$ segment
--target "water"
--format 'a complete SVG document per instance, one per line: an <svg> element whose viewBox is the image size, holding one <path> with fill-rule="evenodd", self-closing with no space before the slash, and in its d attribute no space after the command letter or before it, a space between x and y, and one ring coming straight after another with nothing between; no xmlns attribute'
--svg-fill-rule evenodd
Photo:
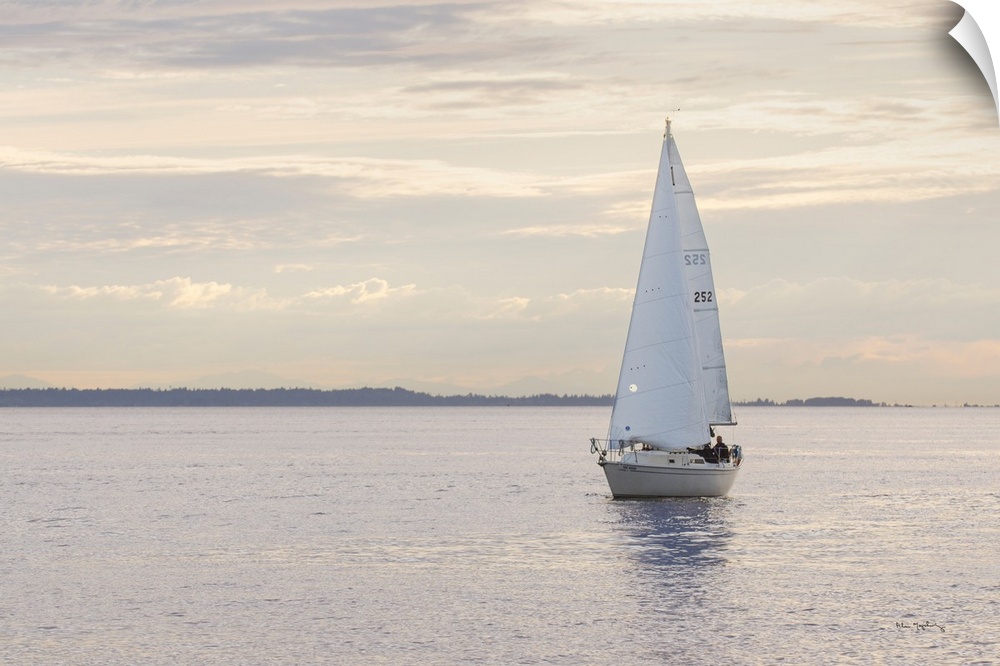
<svg viewBox="0 0 1000 666"><path fill-rule="evenodd" d="M7 664L520 664L1000 663L1000 409L744 408L727 441L743 444L747 459L730 498L613 502L587 440L606 431L607 408L187 409L0 409L0 544L0 662Z"/></svg>

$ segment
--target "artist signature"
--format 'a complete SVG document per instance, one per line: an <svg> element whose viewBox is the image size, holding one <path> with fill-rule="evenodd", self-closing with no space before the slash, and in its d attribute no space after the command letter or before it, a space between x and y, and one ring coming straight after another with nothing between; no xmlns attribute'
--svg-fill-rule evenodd
<svg viewBox="0 0 1000 666"><path fill-rule="evenodd" d="M931 622L896 622L895 625L897 629L913 629L919 631L925 631L934 628L938 629L942 632L946 632L944 626Z"/></svg>

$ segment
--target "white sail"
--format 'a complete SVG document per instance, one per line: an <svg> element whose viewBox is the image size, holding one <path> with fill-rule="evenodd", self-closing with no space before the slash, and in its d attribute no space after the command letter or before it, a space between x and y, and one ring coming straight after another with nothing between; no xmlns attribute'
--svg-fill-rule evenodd
<svg viewBox="0 0 1000 666"><path fill-rule="evenodd" d="M664 136L652 205L627 338L606 447L597 438L591 440L591 452L597 454L614 498L669 497L718 497L729 493L743 459L741 446L700 448L710 440L710 425L733 424L715 290L708 249L692 191L668 124Z"/></svg>
<svg viewBox="0 0 1000 666"><path fill-rule="evenodd" d="M667 124L667 147L682 241L684 267L695 318L695 324L705 397L705 404L709 422L713 425L735 425L732 413L716 294L711 266L710 253L690 182L685 171L675 142Z"/></svg>
<svg viewBox="0 0 1000 666"><path fill-rule="evenodd" d="M664 450L705 444L709 438L709 418L705 408L702 364L699 357L694 311L684 261L678 206L671 176L669 125L664 140L638 281L609 432L611 442L642 442Z"/></svg>

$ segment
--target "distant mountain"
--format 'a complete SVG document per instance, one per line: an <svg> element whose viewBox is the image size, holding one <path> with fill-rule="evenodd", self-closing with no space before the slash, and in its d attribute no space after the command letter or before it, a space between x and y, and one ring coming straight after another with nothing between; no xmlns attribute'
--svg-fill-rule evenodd
<svg viewBox="0 0 1000 666"><path fill-rule="evenodd" d="M426 393L433 396L460 395L474 392L468 387L450 383L409 379L405 378L397 378L373 383L372 387L390 389L404 386L411 391ZM341 387L334 390L350 390L350 387Z"/></svg>
<svg viewBox="0 0 1000 666"><path fill-rule="evenodd" d="M375 386L388 388L398 386L404 386L410 389L440 396L457 395L472 393L518 397L552 394L558 395L573 392L573 387L596 385L591 376L576 377L568 375L554 379L541 378L532 376L524 377L512 382L491 386L472 387L454 383L417 380L406 377L399 377L375 383ZM607 386L614 388L614 381L608 381Z"/></svg>
<svg viewBox="0 0 1000 666"><path fill-rule="evenodd" d="M496 387L497 392L504 395L515 395L519 396L545 394L553 394L559 392L558 383L536 377L525 377L516 381Z"/></svg>
<svg viewBox="0 0 1000 666"><path fill-rule="evenodd" d="M0 378L0 389L43 389L53 387L49 383L27 376L16 374L7 375Z"/></svg>
<svg viewBox="0 0 1000 666"><path fill-rule="evenodd" d="M169 385L157 384L149 387L156 389L166 389L181 386L191 389L264 389L297 388L318 388L308 383L291 380L268 372L253 370L235 371L210 375L206 375L190 381L177 382Z"/></svg>
<svg viewBox="0 0 1000 666"><path fill-rule="evenodd" d="M294 387L313 388L306 383L292 380L267 372L251 370L245 370L201 377L190 385L190 388L201 388L205 389L220 388L247 389L274 389Z"/></svg>

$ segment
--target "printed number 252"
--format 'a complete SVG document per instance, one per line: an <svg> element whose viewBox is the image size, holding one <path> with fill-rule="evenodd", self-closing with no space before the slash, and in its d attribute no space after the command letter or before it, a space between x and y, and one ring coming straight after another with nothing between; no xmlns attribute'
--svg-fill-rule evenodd
<svg viewBox="0 0 1000 666"><path fill-rule="evenodd" d="M705 303L712 302L713 298L713 295L711 291L701 291L697 292L694 292L694 303Z"/></svg>

